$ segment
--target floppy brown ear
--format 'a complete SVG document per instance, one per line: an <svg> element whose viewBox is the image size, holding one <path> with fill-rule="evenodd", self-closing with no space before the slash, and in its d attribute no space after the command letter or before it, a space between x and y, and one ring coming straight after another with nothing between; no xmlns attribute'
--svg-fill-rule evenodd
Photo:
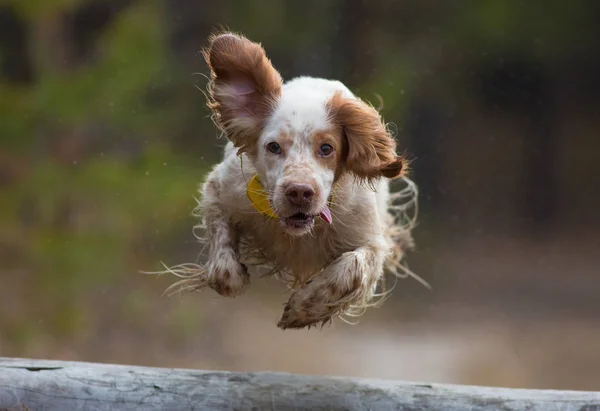
<svg viewBox="0 0 600 411"><path fill-rule="evenodd" d="M345 161L344 168L362 179L371 180L382 176L391 179L405 175L407 166L406 161L396 154L396 143L387 130L377 110L356 98L344 97L341 93L337 93L328 101L328 107L332 120L341 131L346 145Z"/></svg>
<svg viewBox="0 0 600 411"><path fill-rule="evenodd" d="M275 102L281 94L282 79L279 73L275 70L262 47L244 37L230 33L212 35L209 40L209 46L203 53L206 61L211 71L211 83L209 89L209 100L208 105L215 115L216 121L240 152L252 152L267 117L272 111Z"/></svg>

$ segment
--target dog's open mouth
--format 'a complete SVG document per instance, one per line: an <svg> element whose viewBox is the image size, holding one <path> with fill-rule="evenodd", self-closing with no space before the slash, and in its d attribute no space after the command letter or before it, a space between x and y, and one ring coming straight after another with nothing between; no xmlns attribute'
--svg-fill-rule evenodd
<svg viewBox="0 0 600 411"><path fill-rule="evenodd" d="M286 218L282 218L282 224L286 226L300 229L309 227L313 225L317 216L322 218L327 224L332 224L332 215L329 207L325 206L323 210L317 215L314 215L301 212L296 213Z"/></svg>
<svg viewBox="0 0 600 411"><path fill-rule="evenodd" d="M314 223L315 216L299 212L288 217L283 220L286 225L296 228L304 228Z"/></svg>

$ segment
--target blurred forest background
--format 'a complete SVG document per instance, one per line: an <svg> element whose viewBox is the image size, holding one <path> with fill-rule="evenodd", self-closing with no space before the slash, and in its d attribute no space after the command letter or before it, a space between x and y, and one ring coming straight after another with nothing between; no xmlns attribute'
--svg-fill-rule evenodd
<svg viewBox="0 0 600 411"><path fill-rule="evenodd" d="M600 389L600 83L600 1L418 1L306 0L302 1L98 0L0 0L0 355L232 370L264 370L541 388ZM414 158L412 175L421 188L420 224L415 233L418 249L408 257L411 268L434 286L430 292L411 279L400 282L384 307L368 311L354 327L339 321L321 331L282 332L275 326L288 295L273 279L257 279L248 293L234 300L222 299L211 291L168 298L160 296L175 278L143 276L138 271L161 269L160 261L170 265L195 261L200 247L192 236L194 195L206 172L219 158L224 143L210 120L202 92L207 71L199 53L211 31L224 25L262 43L285 79L304 74L339 79L376 106L381 95L385 120L395 123L400 147Z"/></svg>

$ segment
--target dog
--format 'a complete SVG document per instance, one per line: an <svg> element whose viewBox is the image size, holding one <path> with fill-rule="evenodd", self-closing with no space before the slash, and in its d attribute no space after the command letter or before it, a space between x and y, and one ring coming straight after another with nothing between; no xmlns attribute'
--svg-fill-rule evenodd
<svg viewBox="0 0 600 411"><path fill-rule="evenodd" d="M204 265L181 265L168 270L186 278L177 284L182 289L199 289L210 287L222 296L236 297L250 286L251 272L266 269L286 283L293 292L277 325L283 329L298 329L325 324L342 315L358 315L386 294L377 292L384 284L384 272L390 272L402 277L413 275L403 262L404 253L413 247L412 229L416 220L417 186L406 176L407 164L405 157L397 154L397 144L377 110L357 97L340 81L302 76L285 82L270 61L261 45L231 31L211 35L203 54L211 74L207 92L208 106L216 124L228 140L222 161L212 169L200 189L201 198L198 209L208 254ZM403 181L404 189L392 194L389 186L393 180Z"/></svg>

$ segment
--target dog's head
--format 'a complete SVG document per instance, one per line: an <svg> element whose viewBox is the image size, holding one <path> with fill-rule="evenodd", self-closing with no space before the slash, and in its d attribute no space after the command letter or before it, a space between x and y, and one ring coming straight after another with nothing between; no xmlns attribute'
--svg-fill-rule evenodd
<svg viewBox="0 0 600 411"><path fill-rule="evenodd" d="M275 211L287 232L295 236L307 233L313 226L315 217L320 215L326 220L330 219L328 204L334 184L343 174L350 173L362 181L371 181L382 177L395 178L403 175L405 166L403 159L396 154L396 143L387 130L377 110L358 99L340 82L306 77L301 77L284 84L280 74L275 70L261 46L243 37L230 33L211 36L209 46L204 53L211 75L209 107L214 111L216 121L240 153L246 153L253 163Z"/></svg>

